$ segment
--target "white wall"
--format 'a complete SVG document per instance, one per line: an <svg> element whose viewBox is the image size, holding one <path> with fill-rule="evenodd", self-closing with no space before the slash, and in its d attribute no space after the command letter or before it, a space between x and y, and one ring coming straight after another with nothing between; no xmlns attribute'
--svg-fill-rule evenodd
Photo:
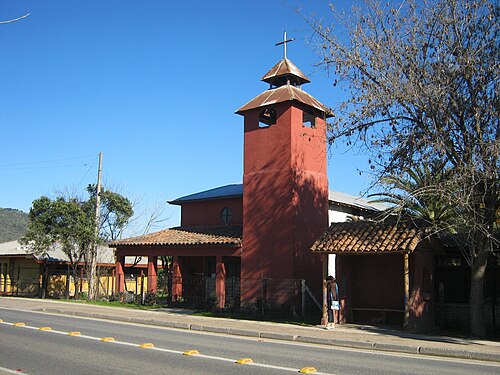
<svg viewBox="0 0 500 375"><path fill-rule="evenodd" d="M345 222L347 218L348 214L347 213L341 212L331 209L329 209L329 225L333 223L340 222ZM328 257L328 275L330 275L336 278L336 274L335 259L336 258L335 254L329 254Z"/></svg>

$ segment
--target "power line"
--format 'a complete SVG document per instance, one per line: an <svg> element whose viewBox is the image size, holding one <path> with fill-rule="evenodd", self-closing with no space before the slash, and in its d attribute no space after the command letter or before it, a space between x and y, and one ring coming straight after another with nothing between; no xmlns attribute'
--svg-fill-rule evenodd
<svg viewBox="0 0 500 375"><path fill-rule="evenodd" d="M85 155L87 156L72 157L56 159L40 161L35 161L29 162L8 164L4 165L0 165L0 170L25 169L55 168L61 168L79 166L87 166L88 163L80 164L75 164L67 165L69 164L57 165L46 165L66 161L73 160L94 158L96 155Z"/></svg>
<svg viewBox="0 0 500 375"><path fill-rule="evenodd" d="M0 171L7 170L20 170L41 169L47 169L64 168L81 167L85 167L89 164L86 163L82 164L72 164L60 165L44 166L40 166L12 167L8 167L4 168L0 167Z"/></svg>

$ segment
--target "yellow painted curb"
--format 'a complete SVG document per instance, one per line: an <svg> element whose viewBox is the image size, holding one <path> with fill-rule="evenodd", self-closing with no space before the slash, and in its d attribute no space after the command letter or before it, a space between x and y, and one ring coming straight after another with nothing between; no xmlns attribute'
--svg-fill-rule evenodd
<svg viewBox="0 0 500 375"><path fill-rule="evenodd" d="M39 328L40 331L49 331L53 329L50 327L46 327L48 326Z"/></svg>
<svg viewBox="0 0 500 375"><path fill-rule="evenodd" d="M316 368L312 367L304 367L299 370L299 373L312 374L317 372Z"/></svg>
<svg viewBox="0 0 500 375"><path fill-rule="evenodd" d="M138 346L141 348L154 348L154 344L152 343L144 343Z"/></svg>
<svg viewBox="0 0 500 375"><path fill-rule="evenodd" d="M253 360L250 358L244 358L237 360L236 363L239 364L249 364L253 363Z"/></svg>
<svg viewBox="0 0 500 375"><path fill-rule="evenodd" d="M183 355L190 356L194 355L198 355L199 353L199 351L197 350L189 350L185 352L184 351Z"/></svg>
<svg viewBox="0 0 500 375"><path fill-rule="evenodd" d="M81 333L77 331L71 331L73 332L69 332L68 335L69 336L77 336L81 335Z"/></svg>
<svg viewBox="0 0 500 375"><path fill-rule="evenodd" d="M114 337L104 337L100 339L102 340L100 341L107 342L111 342L115 341Z"/></svg>
<svg viewBox="0 0 500 375"><path fill-rule="evenodd" d="M17 322L13 324L14 326L23 327L25 326L25 323L23 322Z"/></svg>

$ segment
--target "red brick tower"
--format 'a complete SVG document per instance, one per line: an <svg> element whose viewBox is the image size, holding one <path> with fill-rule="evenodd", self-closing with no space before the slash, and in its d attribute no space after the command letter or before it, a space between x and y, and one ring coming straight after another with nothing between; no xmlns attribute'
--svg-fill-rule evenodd
<svg viewBox="0 0 500 375"><path fill-rule="evenodd" d="M326 151L326 119L331 112L313 97L301 89L301 85L311 81L285 56L261 80L270 84L270 88L240 108L236 113L244 116L244 166L243 189L243 251L241 257L241 298L243 305L262 297L262 285L258 280L269 279L266 285L266 299L272 299L279 304L286 304L294 295L287 285L286 279L305 279L308 286L314 290L319 299L322 277L321 258L310 253L311 244L328 228L328 189Z"/></svg>

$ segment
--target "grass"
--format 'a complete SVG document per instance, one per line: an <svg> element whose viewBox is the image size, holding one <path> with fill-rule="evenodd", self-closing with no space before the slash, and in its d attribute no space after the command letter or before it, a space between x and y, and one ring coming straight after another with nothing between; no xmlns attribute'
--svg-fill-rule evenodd
<svg viewBox="0 0 500 375"><path fill-rule="evenodd" d="M305 318L289 316L291 315L282 316L274 312L264 316L255 312L220 311L194 310L192 315L197 316L210 317L245 320L262 321L297 325L302 326L306 326L317 325L320 318L315 315L306 315ZM125 303L118 301L108 301L104 300L94 301L90 301L83 299L62 299L59 301L67 302L100 306L126 308L142 310L154 310L164 308L166 307L162 304L152 305L145 305L133 303Z"/></svg>
<svg viewBox="0 0 500 375"><path fill-rule="evenodd" d="M156 305L146 305L131 303L123 303L119 301L108 301L104 300L98 301L91 301L80 299L62 299L59 301L67 302L84 304L101 306L127 308L143 310L152 310L161 308L164 306Z"/></svg>

